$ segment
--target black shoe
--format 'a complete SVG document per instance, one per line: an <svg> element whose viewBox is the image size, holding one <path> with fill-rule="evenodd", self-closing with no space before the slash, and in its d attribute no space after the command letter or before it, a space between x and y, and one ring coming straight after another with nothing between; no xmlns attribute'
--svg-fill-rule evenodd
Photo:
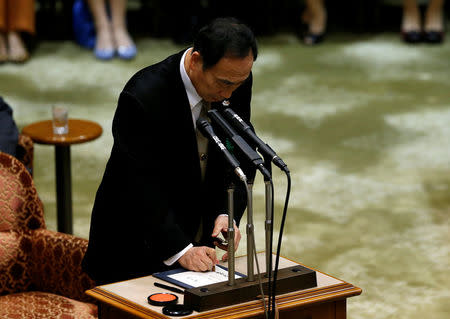
<svg viewBox="0 0 450 319"><path fill-rule="evenodd" d="M439 44L443 42L444 36L444 32L442 31L425 31L424 34L424 39L426 43L435 44Z"/></svg>
<svg viewBox="0 0 450 319"><path fill-rule="evenodd" d="M307 33L303 38L303 40L304 44L309 45L316 45L322 42L323 42L325 34L326 33L320 33L316 34L312 33Z"/></svg>
<svg viewBox="0 0 450 319"><path fill-rule="evenodd" d="M415 30L413 31L402 31L402 35L403 41L407 43L414 44L418 43L422 41L422 33L419 31L415 31Z"/></svg>

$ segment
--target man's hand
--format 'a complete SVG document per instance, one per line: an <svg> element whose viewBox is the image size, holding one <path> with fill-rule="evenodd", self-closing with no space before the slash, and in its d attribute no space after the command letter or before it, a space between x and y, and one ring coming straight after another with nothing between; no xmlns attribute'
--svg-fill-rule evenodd
<svg viewBox="0 0 450 319"><path fill-rule="evenodd" d="M208 271L212 270L215 265L219 262L216 257L215 249L204 246L199 247L193 247L188 250L183 256L178 259L178 261L183 268L194 271Z"/></svg>
<svg viewBox="0 0 450 319"><path fill-rule="evenodd" d="M221 232L226 240L227 239L228 221L228 216L222 215L223 216L218 216L215 221L215 226L212 233L211 237L217 237ZM234 224L234 247L236 251L238 249L239 243L241 239L241 234L239 229L235 223ZM222 261L226 261L228 257L228 253L225 253L222 257Z"/></svg>

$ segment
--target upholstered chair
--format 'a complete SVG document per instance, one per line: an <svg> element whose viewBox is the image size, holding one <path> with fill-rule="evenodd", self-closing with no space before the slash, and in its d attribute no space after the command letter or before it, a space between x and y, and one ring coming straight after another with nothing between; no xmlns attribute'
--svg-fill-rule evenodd
<svg viewBox="0 0 450 319"><path fill-rule="evenodd" d="M0 152L0 318L4 319L13 318L19 318L88 319L97 318L97 307L84 292L94 286L94 282L81 270L81 262L87 247L88 241L71 235L51 231L46 229L43 214L43 205L39 198L30 173L20 161L11 155Z"/></svg>
<svg viewBox="0 0 450 319"><path fill-rule="evenodd" d="M34 143L32 139L28 136L23 134L19 134L18 142L16 150L16 157L23 163L30 173L32 176L33 167L34 147Z"/></svg>

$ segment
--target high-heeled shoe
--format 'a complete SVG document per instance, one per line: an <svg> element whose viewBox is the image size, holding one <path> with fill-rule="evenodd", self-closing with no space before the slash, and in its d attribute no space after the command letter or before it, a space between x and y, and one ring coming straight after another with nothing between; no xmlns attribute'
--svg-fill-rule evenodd
<svg viewBox="0 0 450 319"><path fill-rule="evenodd" d="M303 40L304 44L309 45L316 45L324 41L325 32L316 34L314 33L309 32L304 35Z"/></svg>
<svg viewBox="0 0 450 319"><path fill-rule="evenodd" d="M439 44L443 42L444 38L444 32L442 31L437 31L432 30L428 31L425 31L424 34L424 39L426 43L433 44Z"/></svg>
<svg viewBox="0 0 450 319"><path fill-rule="evenodd" d="M326 9L322 4L318 2L317 4L306 8L302 14L301 20L303 24L302 40L305 45L316 45L324 41L324 39L327 21L327 13Z"/></svg>
<svg viewBox="0 0 450 319"><path fill-rule="evenodd" d="M115 50L111 48L107 48L103 49L95 48L94 50L94 54L97 59L104 60L109 60L113 58L115 54Z"/></svg>
<svg viewBox="0 0 450 319"><path fill-rule="evenodd" d="M407 43L414 44L418 43L422 41L422 31L412 30L410 31L402 31L401 33L403 41Z"/></svg>
<svg viewBox="0 0 450 319"><path fill-rule="evenodd" d="M119 46L117 50L117 54L119 58L126 60L130 60L134 58L137 54L137 49L135 45L133 44L126 46Z"/></svg>
<svg viewBox="0 0 450 319"><path fill-rule="evenodd" d="M424 32L423 36L426 43L431 44L439 44L444 41L445 19L445 12L443 12L442 8L438 9L429 7L426 12L425 19L424 28Z"/></svg>

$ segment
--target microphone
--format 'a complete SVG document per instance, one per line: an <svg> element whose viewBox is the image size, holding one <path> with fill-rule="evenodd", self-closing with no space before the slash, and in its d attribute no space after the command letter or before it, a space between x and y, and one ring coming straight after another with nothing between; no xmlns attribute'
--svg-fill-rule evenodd
<svg viewBox="0 0 450 319"><path fill-rule="evenodd" d="M253 131L249 125L245 123L239 115L233 110L229 107L230 101L224 100L222 104L224 108L221 111L224 115L239 131L244 133L249 138L257 145L257 149L265 156L268 156L275 165L285 172L289 172L287 165L283 161L270 146L262 141Z"/></svg>
<svg viewBox="0 0 450 319"><path fill-rule="evenodd" d="M196 123L197 127L204 136L215 143L222 153L230 165L233 167L234 171L241 181L246 183L247 179L246 176L240 167L239 163L230 152L229 152L215 133L212 127L206 119L199 117Z"/></svg>
<svg viewBox="0 0 450 319"><path fill-rule="evenodd" d="M232 139L234 143L256 167L262 173L265 178L271 179L271 175L269 171L265 168L263 159L260 156L242 137L238 135L234 129L225 120L220 114L217 110L213 109L208 111L208 115L215 124L219 125L224 132Z"/></svg>

